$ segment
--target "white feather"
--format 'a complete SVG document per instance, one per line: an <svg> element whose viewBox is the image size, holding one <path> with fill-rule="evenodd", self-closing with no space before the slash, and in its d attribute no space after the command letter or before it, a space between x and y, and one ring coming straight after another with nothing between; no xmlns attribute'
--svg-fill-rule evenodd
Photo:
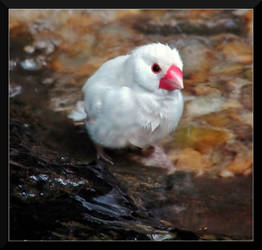
<svg viewBox="0 0 262 250"><path fill-rule="evenodd" d="M163 71L165 73L171 64L175 64L182 70L183 64L178 51L160 43L155 43L139 47L128 55L117 57L106 62L87 81L82 89L84 96L84 101L77 105L77 109L68 116L73 120L86 119L86 128L90 136L95 143L110 148L118 148L125 147L131 144L141 147L147 146L164 137L176 128L183 111L183 98L182 94L179 90L169 91L163 89L159 89L159 76L152 73L151 68L152 63L156 62L160 64Z"/></svg>
<svg viewBox="0 0 262 250"><path fill-rule="evenodd" d="M68 116L68 117L74 121L80 121L86 119L87 115L87 114L84 109L84 101L78 101L76 105L76 109L71 112Z"/></svg>

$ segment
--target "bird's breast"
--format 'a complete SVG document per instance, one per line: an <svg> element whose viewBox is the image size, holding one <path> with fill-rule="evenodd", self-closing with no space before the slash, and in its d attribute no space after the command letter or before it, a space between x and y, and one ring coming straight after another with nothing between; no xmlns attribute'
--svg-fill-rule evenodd
<svg viewBox="0 0 262 250"><path fill-rule="evenodd" d="M164 98L160 99L156 97L153 97L149 95L145 96L138 101L138 119L140 123L145 128L152 132L156 131L160 132L161 130L169 132L175 128L182 114L183 110L183 98L181 93L179 91L173 98L164 99Z"/></svg>

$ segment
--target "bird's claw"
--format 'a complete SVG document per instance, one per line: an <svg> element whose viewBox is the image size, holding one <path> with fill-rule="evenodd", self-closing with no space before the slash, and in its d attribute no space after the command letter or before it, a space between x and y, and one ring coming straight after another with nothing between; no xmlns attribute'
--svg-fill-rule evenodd
<svg viewBox="0 0 262 250"><path fill-rule="evenodd" d="M114 165L114 161L113 163L112 158L105 154L101 155L102 154L97 154L97 159L101 159L108 163L112 165Z"/></svg>
<svg viewBox="0 0 262 250"><path fill-rule="evenodd" d="M103 147L98 145L96 145L97 153L97 159L101 159L108 163L112 165L114 165L114 163L111 157L107 155L104 151Z"/></svg>

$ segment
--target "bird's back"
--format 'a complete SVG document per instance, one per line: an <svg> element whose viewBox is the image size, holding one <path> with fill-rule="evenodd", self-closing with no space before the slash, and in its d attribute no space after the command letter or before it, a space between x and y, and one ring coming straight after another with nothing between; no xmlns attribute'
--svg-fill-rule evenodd
<svg viewBox="0 0 262 250"><path fill-rule="evenodd" d="M119 56L110 60L107 61L103 64L100 67L86 82L82 89L82 91L85 93L91 85L107 85L107 87L112 87L116 86L123 85L122 77L121 77L123 74L122 69L123 71L123 65L126 60L129 56L130 55L127 55L123 56ZM114 85L108 83L112 83L113 81Z"/></svg>

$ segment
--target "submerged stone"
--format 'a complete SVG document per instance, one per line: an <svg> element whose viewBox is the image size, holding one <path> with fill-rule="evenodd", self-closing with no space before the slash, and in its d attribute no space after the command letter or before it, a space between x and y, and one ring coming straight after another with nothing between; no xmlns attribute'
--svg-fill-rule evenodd
<svg viewBox="0 0 262 250"><path fill-rule="evenodd" d="M195 15L195 17L190 15L184 16L184 18L179 18L179 14L180 10L176 10L172 12L169 12L165 15L156 19L150 19L143 22L137 22L135 26L136 29L147 34L160 34L166 36L172 34L180 34L211 35L218 34L224 32L228 32L237 34L241 34L244 22L240 17L236 16L230 16L230 12L224 12L224 15L219 15L219 12L214 13L213 12L211 16L206 10L202 15ZM205 17L205 12L207 14Z"/></svg>
<svg viewBox="0 0 262 250"><path fill-rule="evenodd" d="M11 84L9 84L9 96L10 98L15 97L15 96L20 94L22 90L22 87L20 86L14 86Z"/></svg>
<svg viewBox="0 0 262 250"><path fill-rule="evenodd" d="M216 112L221 110L221 107L224 101L224 99L221 95L216 93L212 93L212 94L204 96L200 96L190 101L189 102L185 107L186 113L189 116L197 116L204 115L209 113Z"/></svg>
<svg viewBox="0 0 262 250"><path fill-rule="evenodd" d="M245 155L241 154L236 155L235 159L229 164L226 166L226 170L230 171L235 174L244 174L247 170L252 168L252 154L250 151L250 153Z"/></svg>
<svg viewBox="0 0 262 250"><path fill-rule="evenodd" d="M207 157L196 150L195 150L191 148L184 148L186 149L179 150L179 151L172 154L170 156L175 165L179 170L183 170L198 171L198 172L202 170L202 169L209 168L212 166L211 162L209 161Z"/></svg>
<svg viewBox="0 0 262 250"><path fill-rule="evenodd" d="M25 70L32 71L38 70L40 69L35 60L33 59L27 59L25 60L20 63L21 67Z"/></svg>
<svg viewBox="0 0 262 250"><path fill-rule="evenodd" d="M243 70L244 67L243 64L237 63L227 63L223 62L215 66L211 69L211 74L217 74L233 75L239 73Z"/></svg>
<svg viewBox="0 0 262 250"><path fill-rule="evenodd" d="M248 44L244 42L240 41L233 41L220 46L219 46L218 50L222 50L223 53L225 58L238 63L247 64L252 63L253 59L252 51L252 47Z"/></svg>
<svg viewBox="0 0 262 250"><path fill-rule="evenodd" d="M219 127L223 127L225 128L232 124L232 120L236 120L239 118L235 109L227 109L229 110L225 110L218 112L214 112L210 114L205 115L200 118L201 119L205 121L209 124L213 126Z"/></svg>
<svg viewBox="0 0 262 250"><path fill-rule="evenodd" d="M252 95L253 95L252 91L253 93L253 88L251 84L246 85L242 86L241 90L240 101L243 105L246 108L251 111L253 110L253 100Z"/></svg>
<svg viewBox="0 0 262 250"><path fill-rule="evenodd" d="M175 133L174 140L174 145L179 148L182 147L182 148L189 147L193 148L201 152L205 152L213 148L221 146L227 141L230 137L229 133L223 130L220 130L202 127L186 127L182 128L178 128Z"/></svg>
<svg viewBox="0 0 262 250"><path fill-rule="evenodd" d="M253 70L254 69L251 68L247 69L244 73L244 75L248 80L253 81Z"/></svg>

